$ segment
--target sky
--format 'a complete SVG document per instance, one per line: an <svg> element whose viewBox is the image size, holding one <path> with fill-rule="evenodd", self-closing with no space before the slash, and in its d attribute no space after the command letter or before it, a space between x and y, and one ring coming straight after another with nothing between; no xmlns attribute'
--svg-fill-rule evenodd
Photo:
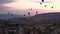
<svg viewBox="0 0 60 34"><path fill-rule="evenodd" d="M10 12L14 14L22 14L20 15L27 14L29 12L32 14L30 15L35 15L35 13L37 10L39 14L42 13L57 12L60 12L60 6L59 2L60 4L60 0L44 0L48 2L45 3L44 1L42 5L40 5L41 0L0 0L0 14L2 14ZM44 7L44 5L47 5L47 7ZM52 5L54 8L51 8ZM50 2L52 3L47 3ZM31 9L33 10L30 10Z"/></svg>

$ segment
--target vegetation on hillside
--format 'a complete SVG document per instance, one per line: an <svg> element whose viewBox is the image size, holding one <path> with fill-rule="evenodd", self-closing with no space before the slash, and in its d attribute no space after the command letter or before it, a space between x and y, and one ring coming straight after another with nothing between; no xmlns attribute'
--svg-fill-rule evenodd
<svg viewBox="0 0 60 34"><path fill-rule="evenodd" d="M41 20L37 22L35 21L35 22L31 20L28 19L24 19L24 21L21 21L16 19L14 20L13 18L12 20L4 21L4 20L0 20L0 26L1 28L8 28L9 27L13 28L13 27L23 27L24 28L27 27L28 29L32 27L35 29L35 28L40 28L41 31L42 32L42 34L53 34L55 32L56 33L60 29L60 21L47 21L47 20ZM35 30L35 31L37 31ZM35 28L34 27L35 27ZM38 30L38 29L37 29ZM55 31L56 31L56 32Z"/></svg>

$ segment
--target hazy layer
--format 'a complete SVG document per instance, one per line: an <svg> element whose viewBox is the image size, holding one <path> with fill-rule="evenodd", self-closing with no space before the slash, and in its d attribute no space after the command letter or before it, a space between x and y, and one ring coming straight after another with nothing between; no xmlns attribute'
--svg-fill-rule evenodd
<svg viewBox="0 0 60 34"><path fill-rule="evenodd" d="M28 9L32 8L34 9L38 9L41 10L37 12L41 13L54 12L60 12L60 3L59 5L60 1L60 0L51 0L54 2L52 3L43 3L43 5L40 5L40 3L34 1L28 0L15 0L15 2L3 4L3 6L7 7L11 7L14 13L19 14L19 13L23 14L27 13L26 10L30 11ZM44 5L48 5L47 6L45 9ZM35 12L36 11L31 12L33 11L30 12L34 14ZM51 6L54 6L54 8L51 8ZM41 0L37 0L39 1ZM45 1L46 1L47 0L45 0ZM21 12L21 10L22 10L22 11Z"/></svg>

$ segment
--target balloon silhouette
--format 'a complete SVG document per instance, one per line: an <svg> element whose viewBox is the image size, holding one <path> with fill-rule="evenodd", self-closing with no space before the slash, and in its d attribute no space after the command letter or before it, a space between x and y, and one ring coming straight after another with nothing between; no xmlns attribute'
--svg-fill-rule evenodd
<svg viewBox="0 0 60 34"><path fill-rule="evenodd" d="M42 5L42 3L39 4Z"/></svg>
<svg viewBox="0 0 60 34"><path fill-rule="evenodd" d="M13 16L13 14L10 15Z"/></svg>
<svg viewBox="0 0 60 34"><path fill-rule="evenodd" d="M28 15L30 15L30 12L28 12Z"/></svg>
<svg viewBox="0 0 60 34"><path fill-rule="evenodd" d="M45 6L46 8L46 5Z"/></svg>
<svg viewBox="0 0 60 34"><path fill-rule="evenodd" d="M11 14L9 15L13 16L13 13L12 15L9 11L8 14Z"/></svg>
<svg viewBox="0 0 60 34"><path fill-rule="evenodd" d="M50 8L55 8L53 6Z"/></svg>
<svg viewBox="0 0 60 34"><path fill-rule="evenodd" d="M44 0L41 1L44 2Z"/></svg>
<svg viewBox="0 0 60 34"><path fill-rule="evenodd" d="M24 16L26 16L25 13Z"/></svg>
<svg viewBox="0 0 60 34"><path fill-rule="evenodd" d="M30 10L32 10L31 8Z"/></svg>
<svg viewBox="0 0 60 34"><path fill-rule="evenodd" d="M36 15L38 13L36 10Z"/></svg>

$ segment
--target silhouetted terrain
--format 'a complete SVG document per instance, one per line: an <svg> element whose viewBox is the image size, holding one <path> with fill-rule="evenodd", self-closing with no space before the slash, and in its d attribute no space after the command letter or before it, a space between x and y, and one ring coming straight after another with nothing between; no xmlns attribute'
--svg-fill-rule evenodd
<svg viewBox="0 0 60 34"><path fill-rule="evenodd" d="M14 18L23 17L23 15L19 15L13 14L0 14L0 19L5 20L6 20L9 19L7 20Z"/></svg>
<svg viewBox="0 0 60 34"><path fill-rule="evenodd" d="M58 21L60 21L60 12L56 12L58 13L50 13L38 14L30 18L31 19L34 21L44 20L51 21L55 21L53 20Z"/></svg>
<svg viewBox="0 0 60 34"><path fill-rule="evenodd" d="M13 34L13 33L16 33L17 34L19 33L19 34L60 34L60 13L45 13L45 14L37 14L35 16L31 16L31 17L18 17L16 16L17 18L13 18L8 20L0 20L0 34L2 34L2 33L5 34L7 32L10 34L11 33ZM9 18L12 17L11 15L9 16L9 15L7 16L7 15L3 16L6 19L6 17L9 17ZM0 17L1 17L1 16ZM5 17L6 16L6 17Z"/></svg>

